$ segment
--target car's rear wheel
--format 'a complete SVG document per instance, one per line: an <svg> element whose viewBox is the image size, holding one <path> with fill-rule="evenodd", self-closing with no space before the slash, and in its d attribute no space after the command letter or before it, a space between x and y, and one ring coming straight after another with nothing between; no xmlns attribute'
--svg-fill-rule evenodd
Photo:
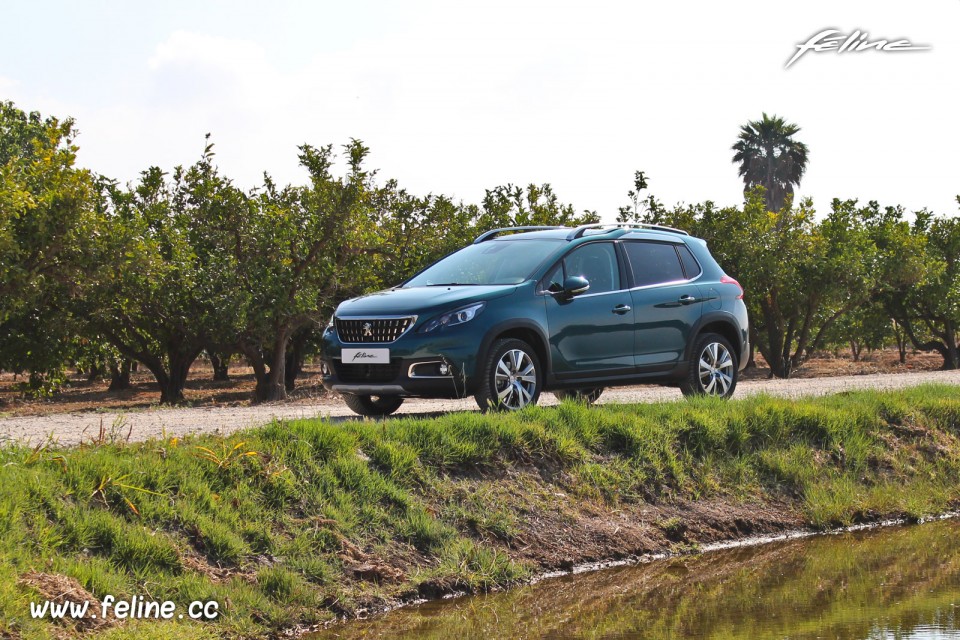
<svg viewBox="0 0 960 640"><path fill-rule="evenodd" d="M738 378L738 365L734 351L728 340L719 334L708 333L699 336L694 348L687 377L680 384L681 391L686 396L711 395L728 399L734 392Z"/></svg>
<svg viewBox="0 0 960 640"><path fill-rule="evenodd" d="M345 394L342 395L345 403L352 411L362 416L373 417L382 417L387 416L395 412L403 403L403 398L398 396L385 395L385 396Z"/></svg>
<svg viewBox="0 0 960 640"><path fill-rule="evenodd" d="M604 390L602 387L597 387L593 388L583 388L560 390L552 391L559 401L570 400L591 404L595 403L599 398Z"/></svg>
<svg viewBox="0 0 960 640"><path fill-rule="evenodd" d="M542 378L539 360L535 351L530 345L520 339L502 339L493 344L481 372L481 378L475 398L481 410L509 411L518 410L537 403L541 392Z"/></svg>

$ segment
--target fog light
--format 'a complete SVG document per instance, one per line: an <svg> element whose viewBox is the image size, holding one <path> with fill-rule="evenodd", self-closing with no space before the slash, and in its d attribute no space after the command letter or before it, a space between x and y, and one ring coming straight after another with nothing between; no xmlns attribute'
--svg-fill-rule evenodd
<svg viewBox="0 0 960 640"><path fill-rule="evenodd" d="M449 371L449 366L445 363L441 363L439 366L439 371L440 375L448 375Z"/></svg>

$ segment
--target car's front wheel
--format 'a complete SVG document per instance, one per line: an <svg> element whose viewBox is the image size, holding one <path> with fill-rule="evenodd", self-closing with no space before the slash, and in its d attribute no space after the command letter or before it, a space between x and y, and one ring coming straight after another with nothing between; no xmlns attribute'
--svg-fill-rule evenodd
<svg viewBox="0 0 960 640"><path fill-rule="evenodd" d="M588 404L593 404L598 400L604 390L603 386L593 388L582 388L563 390L556 390L552 392L558 400L562 401L567 400L571 400Z"/></svg>
<svg viewBox="0 0 960 640"><path fill-rule="evenodd" d="M345 404L353 411L361 416L372 417L382 417L387 416L395 412L403 404L403 398L398 396L381 396L348 394L344 393L343 397Z"/></svg>
<svg viewBox="0 0 960 640"><path fill-rule="evenodd" d="M524 341L517 339L502 339L493 344L481 372L481 378L475 398L481 410L518 410L538 402L542 386L542 375L539 360L534 349Z"/></svg>
<svg viewBox="0 0 960 640"><path fill-rule="evenodd" d="M728 399L734 392L738 378L738 368L734 351L727 339L718 334L709 333L698 337L692 356L687 376L680 384L681 391L686 396L712 395Z"/></svg>

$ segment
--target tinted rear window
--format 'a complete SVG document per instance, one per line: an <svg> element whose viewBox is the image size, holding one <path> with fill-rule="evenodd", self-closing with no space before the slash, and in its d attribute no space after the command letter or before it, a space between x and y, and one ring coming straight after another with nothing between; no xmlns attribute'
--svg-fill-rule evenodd
<svg viewBox="0 0 960 640"><path fill-rule="evenodd" d="M625 242L624 244L631 267L634 279L634 286L645 286L682 280L686 279L681 264L673 244L648 242Z"/></svg>

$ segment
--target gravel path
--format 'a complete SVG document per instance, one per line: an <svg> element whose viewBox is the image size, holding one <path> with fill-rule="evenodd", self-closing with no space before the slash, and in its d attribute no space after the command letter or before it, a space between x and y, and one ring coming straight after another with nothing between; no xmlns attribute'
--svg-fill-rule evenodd
<svg viewBox="0 0 960 640"><path fill-rule="evenodd" d="M161 408L128 412L92 412L4 418L0 420L0 442L17 441L34 445L50 437L62 445L73 445L96 438L102 425L108 435L112 432L125 439L129 430L131 440L145 440L163 435L178 436L199 432L224 434L269 422L276 418L290 419L322 416L337 420L357 417L341 402L330 400L315 404L270 404L236 407L183 408ZM735 397L764 393L785 397L816 396L856 389L893 389L932 383L960 385L960 370L895 374L879 374L782 380L757 380L740 382ZM664 387L639 386L607 390L599 403L629 403L680 400L680 390ZM432 400L408 399L396 415L429 416L451 411L478 410L474 400L470 398L463 400ZM551 393L540 398L543 406L558 403Z"/></svg>

